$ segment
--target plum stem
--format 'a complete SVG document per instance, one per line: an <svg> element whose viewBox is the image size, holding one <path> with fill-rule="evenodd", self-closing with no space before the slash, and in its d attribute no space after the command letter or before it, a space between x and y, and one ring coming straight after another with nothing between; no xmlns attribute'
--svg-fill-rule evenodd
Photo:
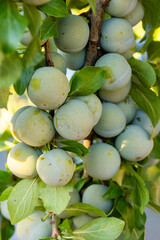
<svg viewBox="0 0 160 240"><path fill-rule="evenodd" d="M105 7L109 5L110 0L96 0L96 17L92 12L91 19L91 28L89 41L87 49L85 64L85 66L94 66L96 60L98 55L98 51L100 48L99 43L101 27L103 14Z"/></svg>
<svg viewBox="0 0 160 240"><path fill-rule="evenodd" d="M49 40L47 40L45 44L45 52L46 66L49 66L54 67L54 64L51 56L51 52L49 42Z"/></svg>

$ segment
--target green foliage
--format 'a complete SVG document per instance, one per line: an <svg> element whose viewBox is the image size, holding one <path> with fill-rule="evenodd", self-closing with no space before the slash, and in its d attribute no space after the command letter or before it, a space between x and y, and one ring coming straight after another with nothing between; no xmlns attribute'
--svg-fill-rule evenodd
<svg viewBox="0 0 160 240"><path fill-rule="evenodd" d="M15 228L12 224L11 226L10 220L9 222L8 220L4 218L0 215L0 240L9 240L12 236L14 233Z"/></svg>
<svg viewBox="0 0 160 240"><path fill-rule="evenodd" d="M63 235L63 231L65 233L72 234L73 233L70 227L68 219L64 220L62 224L59 225L59 227L62 232Z"/></svg>
<svg viewBox="0 0 160 240"><path fill-rule="evenodd" d="M11 220L11 223L14 224L18 222L26 217L32 213L37 203L38 195L38 189L37 182L37 178L33 179L25 179L21 181L15 186L10 195L7 203L10 216Z"/></svg>
<svg viewBox="0 0 160 240"><path fill-rule="evenodd" d="M120 186L115 182L111 182L107 190L107 191L103 196L103 198L108 199L114 199L120 197L122 195L122 191Z"/></svg>
<svg viewBox="0 0 160 240"><path fill-rule="evenodd" d="M4 201L8 199L13 189L13 187L9 187L5 189L2 193L0 197L0 201Z"/></svg>
<svg viewBox="0 0 160 240"><path fill-rule="evenodd" d="M9 96L9 89L8 88L4 89L2 89L4 88L0 89L0 100L1 98L0 104L0 108L6 108L7 110L7 104Z"/></svg>
<svg viewBox="0 0 160 240"><path fill-rule="evenodd" d="M56 214L60 214L67 206L69 202L71 197L69 194L69 193L73 191L73 187L70 181L67 185L66 185L62 187L54 187L46 185L45 183L40 180L38 182L39 193L44 205L45 209L48 211L52 211ZM52 198L52 202L51 200Z"/></svg>
<svg viewBox="0 0 160 240"><path fill-rule="evenodd" d="M85 184L85 182L86 184L89 180L88 176L87 178L82 178L75 183L74 188L78 191L80 191L83 187Z"/></svg>
<svg viewBox="0 0 160 240"><path fill-rule="evenodd" d="M49 17L45 19L41 27L40 31L40 35L41 41L47 40L48 38L53 37L58 37L58 23L57 19L52 17Z"/></svg>

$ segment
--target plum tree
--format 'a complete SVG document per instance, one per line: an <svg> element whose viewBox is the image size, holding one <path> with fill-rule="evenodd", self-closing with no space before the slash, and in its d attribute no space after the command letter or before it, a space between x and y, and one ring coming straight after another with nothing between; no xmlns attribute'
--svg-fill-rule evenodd
<svg viewBox="0 0 160 240"><path fill-rule="evenodd" d="M118 106L122 109L125 114L126 118L126 122L127 124L132 121L136 113L136 107L133 101L130 97L127 97L126 99L119 103L118 102Z"/></svg>
<svg viewBox="0 0 160 240"><path fill-rule="evenodd" d="M55 43L56 45L61 51L69 53L75 53L81 51L87 44L89 37L89 28L87 23L82 17L74 15L70 15L69 17L64 17L58 20L58 29L59 35L56 39L55 37Z"/></svg>
<svg viewBox="0 0 160 240"><path fill-rule="evenodd" d="M70 192L71 199L70 200L67 206L67 207L73 204L81 202L80 201L80 196L78 191L74 188L73 187L73 192ZM62 213L58 215L59 217L63 219L68 218L72 217L71 216L67 211L63 211Z"/></svg>
<svg viewBox="0 0 160 240"><path fill-rule="evenodd" d="M138 0L136 7L131 11L133 12L131 12L124 17L132 26L134 26L143 19L144 15L144 10L142 6Z"/></svg>
<svg viewBox="0 0 160 240"><path fill-rule="evenodd" d="M153 140L150 139L149 135L144 129L139 126L135 125L128 125L124 130L116 139L115 145L119 152L122 158L123 158L129 161L138 161L142 160L149 155L152 150L153 146Z"/></svg>
<svg viewBox="0 0 160 240"><path fill-rule="evenodd" d="M57 132L63 137L67 139L76 140L81 140L88 136L93 127L94 122L93 115L89 108L88 107L85 103L81 101L76 99L72 99L59 108L56 112L54 118L54 125L56 129Z"/></svg>
<svg viewBox="0 0 160 240"><path fill-rule="evenodd" d="M29 145L37 147L35 146L41 146L47 143L52 139L55 134L55 132L53 124L51 115L44 111L35 107L28 107L28 108L22 111L19 115L15 121L14 130L15 130L15 134L20 140Z"/></svg>
<svg viewBox="0 0 160 240"><path fill-rule="evenodd" d="M53 186L63 186L67 184L71 179L73 175L74 171L74 164L72 159L70 155L65 151L61 149L55 149L43 154L38 158L36 167L38 175L42 180L44 182L48 185Z"/></svg>
<svg viewBox="0 0 160 240"><path fill-rule="evenodd" d="M86 55L86 48L82 49L81 51L73 53L67 53L60 50L57 51L62 55L65 60L65 61L67 68L71 69L72 70L78 70L82 68L84 64Z"/></svg>
<svg viewBox="0 0 160 240"><path fill-rule="evenodd" d="M1 201L0 204L0 208L2 216L9 220L10 222L10 217L7 205L7 200L3 201Z"/></svg>
<svg viewBox="0 0 160 240"><path fill-rule="evenodd" d="M120 18L109 18L105 20L104 20L102 24L101 33L101 37L100 42L101 46L106 52L117 53L123 54L125 52L131 48L135 43L135 41L133 31L131 24L124 19Z"/></svg>
<svg viewBox="0 0 160 240"><path fill-rule="evenodd" d="M102 67L106 68L106 78L101 88L109 91L114 91L119 89L125 86L130 80L132 71L130 66L124 57L119 54L114 53L104 54L101 58L100 57L97 61L95 65L95 66Z"/></svg>
<svg viewBox="0 0 160 240"><path fill-rule="evenodd" d="M136 7L137 1L138 0L127 0L129 1L123 0L111 0L109 6L108 5L105 9L106 12L112 16L117 17L123 17L127 15L131 12L132 12L135 7Z"/></svg>
<svg viewBox="0 0 160 240"><path fill-rule="evenodd" d="M103 89L101 88L98 92L98 94L100 98L101 99L105 101L108 101L114 103L118 103L125 99L128 95L131 87L131 81L129 81L126 85L121 88L118 89L113 91L109 91L105 89Z"/></svg>
<svg viewBox="0 0 160 240"><path fill-rule="evenodd" d="M85 203L89 204L104 211L104 212L109 213L113 206L113 200L104 199L103 196L107 191L108 187L100 184L93 184L91 185L85 189L85 190L82 197L82 202Z"/></svg>
<svg viewBox="0 0 160 240"><path fill-rule="evenodd" d="M137 125L143 128L151 135L154 129L153 125L149 117L143 110L139 109L137 109L136 112L135 116L132 123L133 124ZM159 121L156 126L155 129L155 131L153 135L155 137L159 134L160 130L160 121Z"/></svg>
<svg viewBox="0 0 160 240"><path fill-rule="evenodd" d="M22 178L32 178L36 176L37 176L36 165L37 160L40 154L38 154L36 150L22 142L17 144L11 149L11 150L8 155L7 160L7 165L10 171L16 176Z"/></svg>
<svg viewBox="0 0 160 240"><path fill-rule="evenodd" d="M83 215L76 216L72 218L73 223L72 226L73 229L76 229L89 222L94 219L94 218L86 214L81 214Z"/></svg>
<svg viewBox="0 0 160 240"><path fill-rule="evenodd" d="M126 118L124 113L121 109L120 107L115 104L108 102L103 102L102 107L102 114L100 119L96 125L94 127L95 132L99 135L103 137L113 137L117 136L120 132L122 132L126 125Z"/></svg>
<svg viewBox="0 0 160 240"><path fill-rule="evenodd" d="M91 111L93 115L94 121L94 127L97 124L101 116L102 112L102 104L98 97L94 94L90 94L92 95L83 96L79 96L75 98L78 99L82 101L87 104L87 105Z"/></svg>
<svg viewBox="0 0 160 240"><path fill-rule="evenodd" d="M52 228L51 224L50 223L50 218L48 218L44 221L40 220L45 217L45 213L37 210L38 211L35 211L30 215L19 222L18 222L16 230L17 235L19 240L38 240L41 238L46 238L50 236L51 236Z"/></svg>
<svg viewBox="0 0 160 240"><path fill-rule="evenodd" d="M90 152L85 158L85 163L84 161L85 168L88 174L89 175L94 178L97 178L101 180L107 180L112 178L117 172L120 167L121 161L120 155L119 154L117 150L111 145L104 143L98 143L94 144L89 147L90 151Z"/></svg>
<svg viewBox="0 0 160 240"><path fill-rule="evenodd" d="M59 69L51 67L44 67L37 69L33 75L29 85L28 88L28 95L32 102L37 106L42 109L47 110L52 110L57 108L63 104L67 97L69 90L69 85L68 80L64 74Z"/></svg>

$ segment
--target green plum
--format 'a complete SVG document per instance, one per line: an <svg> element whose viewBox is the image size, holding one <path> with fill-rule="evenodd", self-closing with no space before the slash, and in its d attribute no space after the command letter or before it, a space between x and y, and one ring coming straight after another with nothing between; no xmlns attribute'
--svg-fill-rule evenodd
<svg viewBox="0 0 160 240"><path fill-rule="evenodd" d="M126 118L126 122L127 124L132 121L136 113L136 106L133 101L130 97L127 97L126 99L119 103L118 104L118 105L122 110L125 114Z"/></svg>
<svg viewBox="0 0 160 240"><path fill-rule="evenodd" d="M47 3L52 0L24 0L24 2L28 3L26 4L35 5L37 6L42 5Z"/></svg>
<svg viewBox="0 0 160 240"><path fill-rule="evenodd" d="M7 200L3 201L1 201L0 204L1 215L5 218L10 221L10 217L7 204Z"/></svg>
<svg viewBox="0 0 160 240"><path fill-rule="evenodd" d="M72 218L73 223L72 226L73 231L74 230L80 227L94 219L94 218L86 214L81 214L83 215L79 215Z"/></svg>
<svg viewBox="0 0 160 240"><path fill-rule="evenodd" d="M142 6L138 0L136 7L133 9L133 11L129 13L129 14L124 17L132 26L134 26L143 19L144 15L144 10Z"/></svg>

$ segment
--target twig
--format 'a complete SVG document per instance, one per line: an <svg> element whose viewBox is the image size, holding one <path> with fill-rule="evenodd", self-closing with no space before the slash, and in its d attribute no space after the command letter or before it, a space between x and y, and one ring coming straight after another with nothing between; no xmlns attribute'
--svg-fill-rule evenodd
<svg viewBox="0 0 160 240"><path fill-rule="evenodd" d="M52 213L52 222L51 220L52 226L52 233L51 237L53 237L53 239L57 239L55 238L58 237L59 233L58 232L57 225L56 214Z"/></svg>
<svg viewBox="0 0 160 240"><path fill-rule="evenodd" d="M54 65L51 55L50 47L49 42L49 40L47 40L45 44L45 52L46 66L53 66L54 68Z"/></svg>
<svg viewBox="0 0 160 240"><path fill-rule="evenodd" d="M94 65L97 58L98 50L99 49L100 49L99 43L101 27L102 22L102 18L105 7L109 5L110 0L96 0L96 17L92 12L91 19L91 29L89 42L87 50L85 65L86 66L92 66Z"/></svg>

